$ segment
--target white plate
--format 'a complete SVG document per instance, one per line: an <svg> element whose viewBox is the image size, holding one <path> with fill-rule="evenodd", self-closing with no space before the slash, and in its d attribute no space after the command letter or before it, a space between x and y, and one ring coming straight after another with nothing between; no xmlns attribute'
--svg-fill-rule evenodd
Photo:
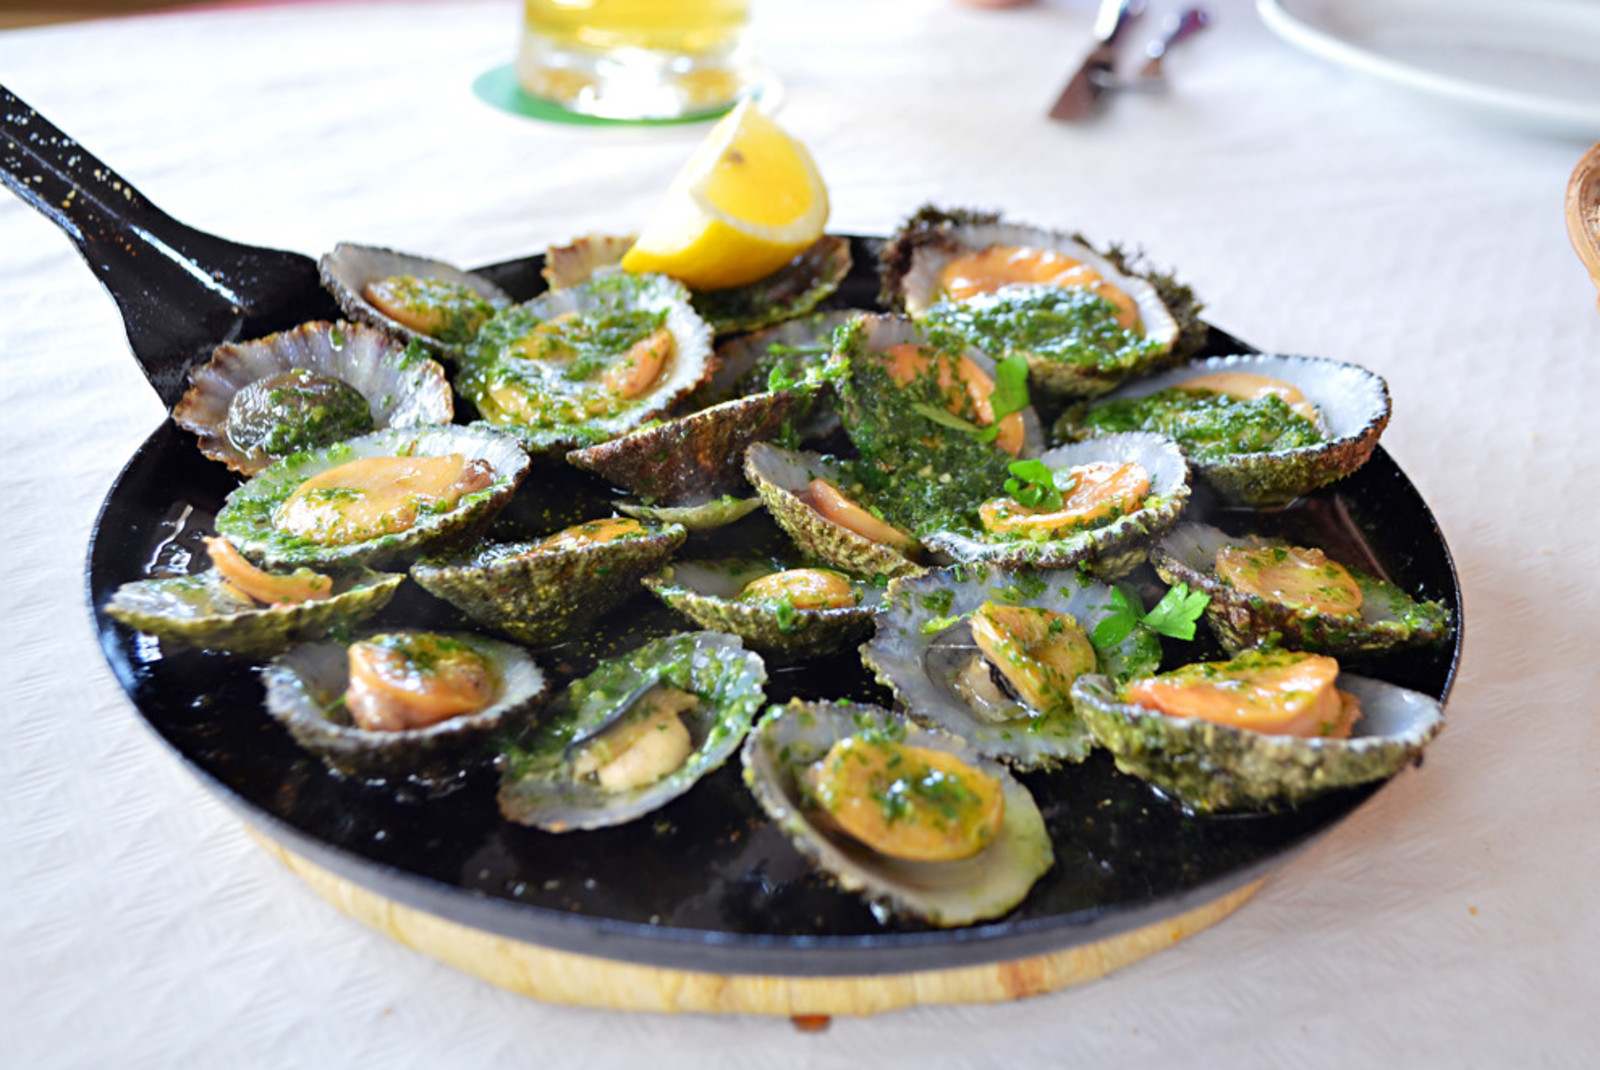
<svg viewBox="0 0 1600 1070"><path fill-rule="evenodd" d="M1600 136L1600 3L1595 0L1257 0L1258 13L1269 28L1298 47L1355 69L1531 127L1594 138Z"/></svg>

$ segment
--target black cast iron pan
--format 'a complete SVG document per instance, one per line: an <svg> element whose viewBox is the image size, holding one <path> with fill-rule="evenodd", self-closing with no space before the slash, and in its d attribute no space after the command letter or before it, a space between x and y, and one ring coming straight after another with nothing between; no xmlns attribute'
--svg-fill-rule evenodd
<svg viewBox="0 0 1600 1070"><path fill-rule="evenodd" d="M1026 776L1054 839L1057 863L1015 912L993 923L944 931L882 917L815 874L759 813L733 763L657 814L619 829L557 836L507 823L495 808L493 771L476 770L452 794L430 798L338 778L298 748L263 711L254 663L227 654L169 649L110 620L101 609L117 584L185 566L237 477L199 454L191 437L167 421L135 453L110 489L90 540L87 591L105 657L143 720L213 792L262 833L337 875L396 901L466 925L546 947L648 965L729 974L845 976L959 967L1032 956L1105 939L1192 910L1259 877L1356 809L1381 786L1340 791L1285 814L1201 818L1186 813L1096 755L1079 768ZM169 407L182 394L184 370L221 341L256 336L336 312L305 255L235 245L178 224L0 86L0 163L5 183L66 230L122 310L134 356ZM1460 621L1460 592L1445 540L1415 488L1381 448L1358 474L1263 519L1288 535L1358 554L1407 589L1448 603ZM517 538L610 511L608 489L574 469L552 467L532 473L493 535ZM644 594L605 619L592 641L544 652L540 661L560 679L585 671L597 658L687 625ZM887 699L851 653L774 672L768 697ZM1444 699L1460 653L1459 628L1453 645L1375 659L1360 670ZM440 628L466 627L454 610L411 586L378 622ZM752 517L684 549L697 557L750 548L781 538L762 517ZM856 238L857 269L840 290L841 306L870 307L876 291L871 239ZM479 269L521 300L543 288L535 256ZM1249 348L1213 329L1207 352L1237 352ZM1171 661L1213 654L1200 640L1192 650L1168 646ZM1198 501L1208 518L1226 524L1226 509Z"/></svg>

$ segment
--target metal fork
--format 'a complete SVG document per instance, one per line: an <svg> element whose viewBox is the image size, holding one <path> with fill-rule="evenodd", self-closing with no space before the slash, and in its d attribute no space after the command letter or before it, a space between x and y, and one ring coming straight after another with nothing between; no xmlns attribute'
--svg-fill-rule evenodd
<svg viewBox="0 0 1600 1070"><path fill-rule="evenodd" d="M1155 81L1161 79L1163 74L1162 64L1167 53L1173 46L1203 29L1210 22L1210 16L1206 10L1198 7L1191 7L1168 19L1164 26L1166 31L1163 37L1150 43L1146 48L1147 59L1139 71L1139 80L1144 81Z"/></svg>

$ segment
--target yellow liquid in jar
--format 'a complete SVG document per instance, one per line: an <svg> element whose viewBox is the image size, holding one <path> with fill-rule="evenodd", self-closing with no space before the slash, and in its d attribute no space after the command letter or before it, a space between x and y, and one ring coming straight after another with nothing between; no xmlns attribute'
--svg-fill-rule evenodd
<svg viewBox="0 0 1600 1070"><path fill-rule="evenodd" d="M733 48L748 18L748 0L525 0L526 28L558 48L575 48L601 52L622 49L641 49L689 56L712 54Z"/></svg>

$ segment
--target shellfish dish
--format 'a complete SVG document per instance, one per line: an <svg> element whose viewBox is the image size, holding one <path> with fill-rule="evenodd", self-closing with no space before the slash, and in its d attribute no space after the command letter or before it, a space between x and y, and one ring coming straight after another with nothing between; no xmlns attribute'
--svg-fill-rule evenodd
<svg viewBox="0 0 1600 1070"><path fill-rule="evenodd" d="M225 346L194 364L188 393L112 490L91 555L91 591L107 657L144 716L182 755L316 860L507 937L648 964L742 972L849 973L968 964L1068 946L1239 888L1371 796L1438 733L1459 650L1460 602L1449 554L1425 504L1378 443L1392 406L1382 377L1337 358L1260 354L1203 321L1193 291L1118 247L985 214L922 208L888 239L830 235L760 285L705 292L617 266L632 239L591 237L481 269L349 242L321 259L321 279L344 316Z"/></svg>

